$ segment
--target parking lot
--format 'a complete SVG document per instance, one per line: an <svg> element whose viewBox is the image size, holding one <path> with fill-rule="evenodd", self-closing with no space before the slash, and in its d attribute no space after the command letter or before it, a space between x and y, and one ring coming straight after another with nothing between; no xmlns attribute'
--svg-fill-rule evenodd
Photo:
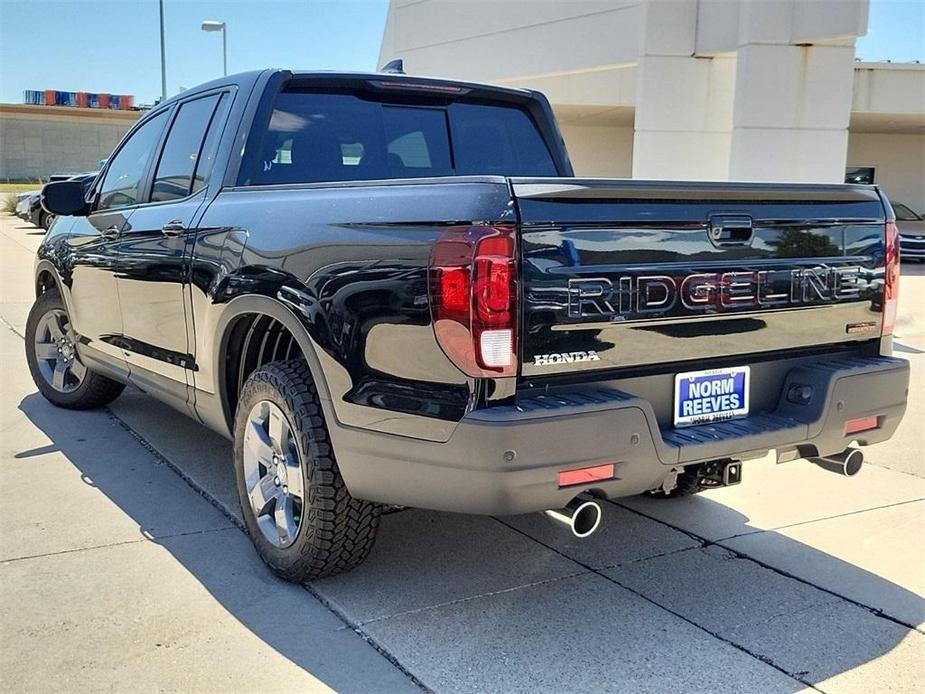
<svg viewBox="0 0 925 694"><path fill-rule="evenodd" d="M896 438L866 450L868 465L852 480L801 461L779 465L768 459L745 464L743 484L681 500L633 498L605 504L604 528L589 540L576 540L538 514L506 519L404 510L386 515L371 559L352 573L300 587L279 581L262 565L240 527L228 442L132 388L105 410L90 412L57 411L36 393L24 361L22 335L32 297L32 262L43 232L12 217L0 217L0 317L2 466L0 475L0 686L4 691L175 690L192 691L470 691L907 692L920 691L925 671L925 429L925 265L903 268L897 354L913 362L909 410Z"/></svg>

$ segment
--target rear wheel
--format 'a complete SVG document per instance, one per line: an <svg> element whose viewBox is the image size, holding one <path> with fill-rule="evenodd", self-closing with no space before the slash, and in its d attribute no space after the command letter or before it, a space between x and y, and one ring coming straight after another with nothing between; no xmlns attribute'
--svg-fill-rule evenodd
<svg viewBox="0 0 925 694"><path fill-rule="evenodd" d="M381 511L379 505L353 498L347 490L336 463L317 392L306 363L300 359L267 364L254 371L244 384L238 403L234 429L234 453L237 488L246 527L261 557L273 571L285 579L298 582L339 573L352 569L366 558L375 540Z"/></svg>
<svg viewBox="0 0 925 694"><path fill-rule="evenodd" d="M83 364L77 352L77 338L72 328L68 314L58 290L52 289L42 294L35 302L27 319L25 343L27 361L34 381L42 395L54 405L71 409L89 409L102 406L114 400L124 390L124 385L92 371Z"/></svg>

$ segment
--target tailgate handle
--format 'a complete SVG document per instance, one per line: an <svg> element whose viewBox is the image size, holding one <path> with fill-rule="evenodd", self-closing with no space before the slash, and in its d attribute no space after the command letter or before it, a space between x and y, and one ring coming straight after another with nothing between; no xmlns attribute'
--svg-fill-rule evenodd
<svg viewBox="0 0 925 694"><path fill-rule="evenodd" d="M751 217L746 215L713 215L709 217L708 230L711 242L717 246L744 246L751 244L753 232L753 221Z"/></svg>

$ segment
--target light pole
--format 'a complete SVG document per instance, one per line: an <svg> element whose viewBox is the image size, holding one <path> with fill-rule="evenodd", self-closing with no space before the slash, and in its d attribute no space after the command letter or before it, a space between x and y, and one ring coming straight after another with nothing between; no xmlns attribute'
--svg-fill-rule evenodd
<svg viewBox="0 0 925 694"><path fill-rule="evenodd" d="M166 72L165 49L164 15L164 9L163 0L159 0L160 35L161 78L161 82L162 90L161 101L166 100Z"/></svg>
<svg viewBox="0 0 925 694"><path fill-rule="evenodd" d="M203 31L210 32L220 31L222 33L223 47L223 75L227 76L227 39L226 26L225 22L211 20L207 20L202 22L201 28Z"/></svg>

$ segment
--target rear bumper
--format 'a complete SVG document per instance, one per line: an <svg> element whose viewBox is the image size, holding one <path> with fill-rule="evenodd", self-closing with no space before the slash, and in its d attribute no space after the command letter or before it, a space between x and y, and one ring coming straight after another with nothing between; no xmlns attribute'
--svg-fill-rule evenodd
<svg viewBox="0 0 925 694"><path fill-rule="evenodd" d="M331 431L344 480L354 496L379 502L457 512L504 515L560 507L586 488L612 498L637 494L658 487L673 468L721 458L748 459L776 450L781 460L835 454L855 441L864 446L891 438L905 410L910 368L905 360L890 357L835 359L789 370L776 409L744 419L680 429L660 429L650 402L619 390L592 385L549 391L519 399L516 405L477 410L464 417L448 441L440 443L356 429L334 427ZM615 479L590 485L558 488L559 471L615 463ZM847 420L877 415L878 429L846 436ZM812 388L812 398L798 405L786 398L797 386Z"/></svg>

